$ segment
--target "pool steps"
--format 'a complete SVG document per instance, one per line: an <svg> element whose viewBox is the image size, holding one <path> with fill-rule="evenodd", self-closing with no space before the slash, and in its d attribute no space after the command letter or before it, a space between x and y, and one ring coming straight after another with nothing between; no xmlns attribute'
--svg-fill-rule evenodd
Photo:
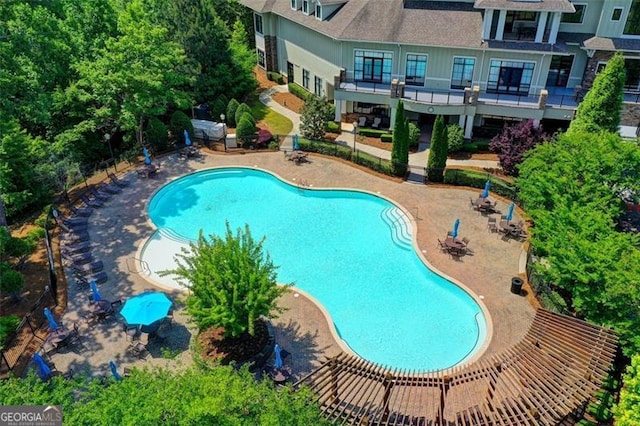
<svg viewBox="0 0 640 426"><path fill-rule="evenodd" d="M405 213L397 207L393 206L385 209L381 213L381 217L383 220L390 228L392 241L399 247L408 250L413 250L411 225L409 219Z"/></svg>

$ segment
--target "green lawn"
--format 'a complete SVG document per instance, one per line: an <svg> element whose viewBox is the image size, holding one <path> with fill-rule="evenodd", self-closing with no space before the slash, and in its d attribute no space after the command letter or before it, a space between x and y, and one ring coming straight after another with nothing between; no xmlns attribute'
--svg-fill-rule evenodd
<svg viewBox="0 0 640 426"><path fill-rule="evenodd" d="M257 121L263 121L268 129L273 135L285 135L290 133L293 127L293 123L286 117L268 108L266 105L262 104L256 96L251 107L252 113L256 120Z"/></svg>

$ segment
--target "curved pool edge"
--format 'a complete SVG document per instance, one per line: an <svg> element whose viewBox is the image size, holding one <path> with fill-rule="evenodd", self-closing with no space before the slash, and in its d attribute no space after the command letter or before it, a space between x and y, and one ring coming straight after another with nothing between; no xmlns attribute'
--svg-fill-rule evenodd
<svg viewBox="0 0 640 426"><path fill-rule="evenodd" d="M172 291L189 291L181 287L171 287L159 282L144 274L141 262L144 250L151 239L159 230L148 214L150 205L156 194L166 186L177 180L185 178L191 175L207 171L228 169L232 168L259 171L266 173L291 186L301 190L318 191L348 191L359 192L385 200L400 209L411 223L412 231L412 246L419 259L430 270L458 287L471 297L481 310L485 321L485 334L483 343L479 347L475 346L466 357L452 366L436 370L432 370L417 374L425 374L457 368L477 361L486 351L490 345L493 335L493 323L492 318L485 304L475 292L461 282L436 268L425 257L421 247L417 243L418 228L416 219L405 207L394 200L380 193L357 188L341 187L326 187L320 188L304 185L284 178L275 172L255 166L233 166L227 165L200 169L173 178L152 192L145 204L145 219L153 231L140 245L136 253L136 264L142 278L153 285ZM340 335L329 313L320 302L308 293L296 287L290 287L304 296L320 309L326 320L333 338L340 348L347 353L353 354L367 362L373 363L354 352Z"/></svg>

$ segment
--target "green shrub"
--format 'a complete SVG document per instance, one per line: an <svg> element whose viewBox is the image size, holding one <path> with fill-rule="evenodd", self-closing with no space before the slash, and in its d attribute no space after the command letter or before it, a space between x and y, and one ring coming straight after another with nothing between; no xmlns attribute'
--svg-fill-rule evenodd
<svg viewBox="0 0 640 426"><path fill-rule="evenodd" d="M388 130L373 129L367 128L359 128L358 130L358 134L363 136L370 137L380 138L383 134L389 134Z"/></svg>
<svg viewBox="0 0 640 426"><path fill-rule="evenodd" d="M256 121L253 115L249 112L244 112L239 118L238 123L245 119L249 120L254 126L255 128L256 124Z"/></svg>
<svg viewBox="0 0 640 426"><path fill-rule="evenodd" d="M485 151L489 151L489 147L490 141L478 141L476 142L468 143L463 145L461 150L465 152L476 153L474 152Z"/></svg>
<svg viewBox="0 0 640 426"><path fill-rule="evenodd" d="M280 85L284 83L284 79L282 75L278 73L274 72L267 72L267 76L268 80L273 81Z"/></svg>
<svg viewBox="0 0 640 426"><path fill-rule="evenodd" d="M5 263L0 265L0 291L8 293L18 298L17 296L21 291L24 287L24 276L18 272L12 269L8 264Z"/></svg>
<svg viewBox="0 0 640 426"><path fill-rule="evenodd" d="M279 148L279 143L276 141L271 141L268 146L269 149L272 150L278 150Z"/></svg>
<svg viewBox="0 0 640 426"><path fill-rule="evenodd" d="M348 161L353 160L358 164L362 165L372 170L388 175L393 175L390 161L373 156L360 151L354 160L351 148L331 142L319 141L311 141L305 138L300 138L299 143L302 150L337 157Z"/></svg>
<svg viewBox="0 0 640 426"><path fill-rule="evenodd" d="M388 133L380 135L380 138L382 142L393 142L393 136L391 133Z"/></svg>
<svg viewBox="0 0 640 426"><path fill-rule="evenodd" d="M488 178L487 173L478 171L452 168L446 168L444 178L444 183L455 185L479 188L483 188ZM516 190L514 185L495 176L490 176L489 178L491 182L491 191L495 193L511 199L516 199Z"/></svg>
<svg viewBox="0 0 640 426"><path fill-rule="evenodd" d="M311 93L305 89L301 86L295 83L289 83L288 86L289 92L306 102L309 98L310 96L314 96L315 95Z"/></svg>
<svg viewBox="0 0 640 426"><path fill-rule="evenodd" d="M170 119L169 128L175 139L178 144L185 144L184 131L186 129L188 133L191 138L194 138L194 133L193 126L190 119L184 112L180 111L175 111L172 115ZM138 154L137 147L135 154Z"/></svg>
<svg viewBox="0 0 640 426"><path fill-rule="evenodd" d="M256 131L255 125L250 114L244 114L241 118L236 128L236 133L237 137L241 138L245 138L254 135Z"/></svg>
<svg viewBox="0 0 640 426"><path fill-rule="evenodd" d="M448 148L448 153L452 153L457 152L461 150L464 144L464 132L462 128L457 124L451 124L447 126Z"/></svg>
<svg viewBox="0 0 640 426"><path fill-rule="evenodd" d="M410 147L414 147L418 146L419 142L420 134L420 128L415 124L411 122L408 124L409 128L409 145Z"/></svg>
<svg viewBox="0 0 640 426"><path fill-rule="evenodd" d="M340 123L338 123L334 121L328 121L326 124L325 130L328 132L334 133L338 133L342 130L341 129Z"/></svg>
<svg viewBox="0 0 640 426"><path fill-rule="evenodd" d="M225 122L226 120L227 108L227 104L228 102L222 97L220 97L213 102L211 106L211 114L214 120L218 121L219 119L220 121L220 115L223 114L225 115Z"/></svg>
<svg viewBox="0 0 640 426"><path fill-rule="evenodd" d="M236 111L240 104L236 99L231 99L228 104L227 106L226 113L227 124L232 127L238 126L235 120Z"/></svg>
<svg viewBox="0 0 640 426"><path fill-rule="evenodd" d="M253 121L255 125L255 118L253 118L252 112L250 107L245 103L242 103L237 107L234 118L235 123L239 123L241 120L242 116L246 113L247 113L252 116L252 121Z"/></svg>
<svg viewBox="0 0 640 426"><path fill-rule="evenodd" d="M163 152L167 150L168 146L167 128L157 117L152 117L149 121L147 125L146 134L146 139L150 144L154 151L155 152Z"/></svg>
<svg viewBox="0 0 640 426"><path fill-rule="evenodd" d="M26 237L26 239L33 243L33 249L31 252L36 249L35 248L38 240L44 238L45 234L45 229L39 226L38 226L29 231Z"/></svg>
<svg viewBox="0 0 640 426"><path fill-rule="evenodd" d="M0 317L0 350L2 350L8 338L11 334L17 328L20 323L20 318L16 315L10 315L6 316Z"/></svg>

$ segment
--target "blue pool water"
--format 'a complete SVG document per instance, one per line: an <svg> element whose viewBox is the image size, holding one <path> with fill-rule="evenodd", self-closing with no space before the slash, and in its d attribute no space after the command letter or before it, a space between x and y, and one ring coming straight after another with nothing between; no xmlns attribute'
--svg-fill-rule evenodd
<svg viewBox="0 0 640 426"><path fill-rule="evenodd" d="M278 282L291 283L314 297L328 311L340 336L353 351L367 360L393 367L424 371L448 368L468 359L483 343L486 337L486 322L480 306L467 292L427 268L411 245L411 224L402 211L385 199L366 193L342 190L309 190L292 186L263 171L240 168L225 168L204 171L185 176L161 188L149 203L149 216L159 230L146 246L142 259L158 264L150 268L170 269L175 265L171 259L181 241L196 239L201 228L205 234L224 234L226 220L234 231L248 223L255 240L266 235L265 248L278 268Z"/></svg>

